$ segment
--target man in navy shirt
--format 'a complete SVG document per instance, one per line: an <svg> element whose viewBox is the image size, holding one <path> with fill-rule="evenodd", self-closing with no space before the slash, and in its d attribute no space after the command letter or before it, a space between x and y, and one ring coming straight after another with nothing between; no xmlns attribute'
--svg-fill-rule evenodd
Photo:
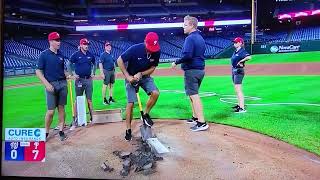
<svg viewBox="0 0 320 180"><path fill-rule="evenodd" d="M244 40L240 37L238 37L233 40L235 49L236 49L231 58L232 72L232 82L233 80L235 90L237 95L238 103L236 106L232 107L234 109L235 113L245 113L246 111L244 107L244 95L242 91L242 81L246 72L244 70L245 62L251 59L251 57L249 53L244 49Z"/></svg>
<svg viewBox="0 0 320 180"><path fill-rule="evenodd" d="M193 113L192 119L188 120L187 119L187 123L191 123L195 125L189 129L193 131L200 131L208 129L208 125L204 120L202 103L198 94L198 91L205 74L205 64L204 60L205 60L204 54L205 50L205 42L203 38L197 29L198 22L197 18L190 16L185 16L184 19L184 33L188 35L185 40L182 51L183 57L179 59L172 63L172 68L174 68L179 64L181 64L181 68L183 69L184 73L185 91L187 96L189 96Z"/></svg>
<svg viewBox="0 0 320 180"><path fill-rule="evenodd" d="M153 32L150 32L146 35L144 43L136 44L132 46L128 49L119 57L117 61L118 65L125 77L125 83L127 100L126 113L126 126L127 128L125 138L129 142L132 138L131 125L132 117L132 113L134 104L137 100L135 89L135 87L131 84L135 83L139 83L139 84L149 96L149 99L146 105L145 111L145 118L143 118L145 124L149 126L153 126L153 122L149 115L151 109L155 104L157 100L159 95L159 91L154 82L152 77L150 76L154 71L159 62L160 56L160 52L159 39L157 34Z"/></svg>
<svg viewBox="0 0 320 180"><path fill-rule="evenodd" d="M89 110L90 116L90 122L92 121L93 107L92 102L92 98L93 86L92 77L94 77L95 73L95 57L88 50L89 45L89 41L85 38L84 38L80 40L80 46L79 50L72 54L71 59L70 57L69 69L72 69L71 65L74 65L74 69L73 74L75 81L75 86L76 96L82 96L84 92L85 92ZM75 103L74 110L75 114L75 118L77 118L77 114L76 101ZM75 126L72 126L71 130L75 128Z"/></svg>
<svg viewBox="0 0 320 180"><path fill-rule="evenodd" d="M54 113L56 107L58 108L59 122L59 132L60 140L63 141L67 138L63 131L63 128L65 124L65 106L67 102L67 94L68 92L67 87L66 76L71 77L67 73L65 65L65 60L63 56L59 50L60 46L60 36L57 32L53 32L48 35L48 39L50 47L42 52L41 53L38 62L37 67L36 74L41 81L45 86L46 91L47 113L46 111L45 121L46 137L48 137L51 123L53 119Z"/></svg>
<svg viewBox="0 0 320 180"><path fill-rule="evenodd" d="M111 45L109 41L106 41L105 46L105 52L102 53L100 57L99 66L101 73L101 75L104 80L103 86L102 89L102 95L104 104L110 104L111 102L115 102L115 101L112 96L113 96L112 93L113 84L115 83L115 59L111 54ZM109 84L109 99L106 99L106 89Z"/></svg>

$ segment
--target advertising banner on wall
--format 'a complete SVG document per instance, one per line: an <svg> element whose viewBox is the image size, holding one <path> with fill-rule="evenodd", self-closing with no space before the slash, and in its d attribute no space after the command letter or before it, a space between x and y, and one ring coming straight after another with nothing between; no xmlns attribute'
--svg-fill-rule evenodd
<svg viewBox="0 0 320 180"><path fill-rule="evenodd" d="M259 54L264 53L262 54L275 53L283 53L296 52L300 52L301 50L301 44L298 42L293 42L291 43L283 43L265 44L261 44L255 47L254 50L255 53Z"/></svg>

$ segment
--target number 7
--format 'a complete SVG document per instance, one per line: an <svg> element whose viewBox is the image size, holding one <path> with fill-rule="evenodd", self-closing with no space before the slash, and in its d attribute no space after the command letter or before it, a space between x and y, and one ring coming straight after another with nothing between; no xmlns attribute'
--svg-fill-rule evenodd
<svg viewBox="0 0 320 180"><path fill-rule="evenodd" d="M33 152L35 154L34 159L35 160L36 160L39 152L39 150L32 150L32 154Z"/></svg>

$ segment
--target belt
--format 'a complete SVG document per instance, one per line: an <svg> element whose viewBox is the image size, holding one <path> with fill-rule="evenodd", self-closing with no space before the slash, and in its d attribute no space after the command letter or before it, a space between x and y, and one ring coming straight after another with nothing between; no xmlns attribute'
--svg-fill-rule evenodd
<svg viewBox="0 0 320 180"><path fill-rule="evenodd" d="M50 83L53 82L65 81L67 79L65 78L61 78L57 80L50 81Z"/></svg>
<svg viewBox="0 0 320 180"><path fill-rule="evenodd" d="M90 76L79 76L79 78L84 79L90 79L92 77Z"/></svg>

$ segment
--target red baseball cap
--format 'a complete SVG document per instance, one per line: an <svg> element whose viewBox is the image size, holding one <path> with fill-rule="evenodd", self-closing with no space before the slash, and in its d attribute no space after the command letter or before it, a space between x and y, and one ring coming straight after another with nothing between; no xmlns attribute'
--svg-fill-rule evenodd
<svg viewBox="0 0 320 180"><path fill-rule="evenodd" d="M236 37L233 41L235 43L239 43L240 41L243 45L244 44L244 40L240 37Z"/></svg>
<svg viewBox="0 0 320 180"><path fill-rule="evenodd" d="M59 33L55 32L51 32L48 36L48 40L51 41L52 40L56 40L60 39L60 37Z"/></svg>
<svg viewBox="0 0 320 180"><path fill-rule="evenodd" d="M89 43L89 42L86 38L82 38L80 41L80 45L88 45Z"/></svg>
<svg viewBox="0 0 320 180"><path fill-rule="evenodd" d="M159 39L158 35L156 35L158 34L154 32L150 32L146 35L145 39L146 49L151 52L156 52L160 50Z"/></svg>
<svg viewBox="0 0 320 180"><path fill-rule="evenodd" d="M108 41L106 41L105 44L105 46L111 45L112 44Z"/></svg>

